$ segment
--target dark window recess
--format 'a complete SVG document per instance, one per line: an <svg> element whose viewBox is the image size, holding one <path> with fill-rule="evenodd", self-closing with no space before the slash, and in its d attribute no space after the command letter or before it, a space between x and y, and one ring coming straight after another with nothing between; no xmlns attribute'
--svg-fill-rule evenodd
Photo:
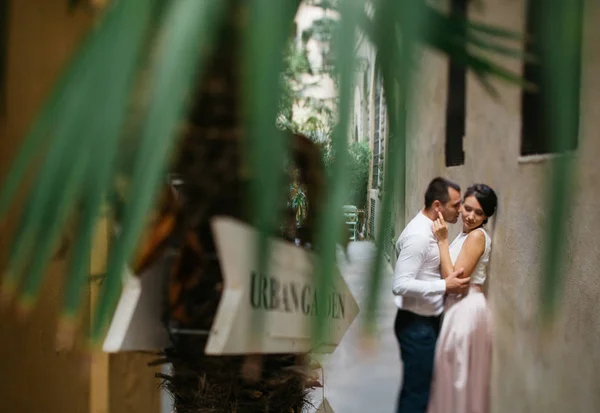
<svg viewBox="0 0 600 413"><path fill-rule="evenodd" d="M522 125L521 130L521 155L529 155L562 152L576 149L578 145L580 100L581 47L583 0L569 0L573 3L559 2L551 7L568 7L556 15L552 15L546 0L527 0L526 31L532 41L525 43L525 52L536 57L537 62L524 64L524 79L537 86L537 91L522 91L521 108ZM549 54L557 51L555 44L562 38L573 39L573 46L568 48L571 54L570 59L561 59L561 65L551 65L554 71L559 71L561 81L570 83L568 102L561 102L559 106L561 111L572 111L566 118L570 120L566 136L553 136L557 131L551 123L552 118L549 98L548 81L545 77L545 70L550 64L551 58ZM556 17L564 20L556 23ZM567 19L577 19L569 23ZM566 30L575 30L571 34Z"/></svg>
<svg viewBox="0 0 600 413"><path fill-rule="evenodd" d="M446 111L445 154L446 166L455 166L464 164L465 155L463 149L463 140L466 128L466 68L450 59L448 70L448 81ZM458 18L462 21L467 15L467 0L451 0L451 14ZM466 27L463 22L461 29L466 35Z"/></svg>
<svg viewBox="0 0 600 413"><path fill-rule="evenodd" d="M6 110L7 101L7 71L8 53L9 31L9 0L0 0L0 114L4 114Z"/></svg>

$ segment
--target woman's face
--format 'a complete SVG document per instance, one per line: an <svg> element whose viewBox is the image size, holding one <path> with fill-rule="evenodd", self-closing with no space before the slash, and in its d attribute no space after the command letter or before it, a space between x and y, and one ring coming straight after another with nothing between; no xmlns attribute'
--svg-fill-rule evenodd
<svg viewBox="0 0 600 413"><path fill-rule="evenodd" d="M487 218L475 196L470 196L465 198L461 207L460 211L463 223L463 229L466 232L470 231L481 226L486 218Z"/></svg>

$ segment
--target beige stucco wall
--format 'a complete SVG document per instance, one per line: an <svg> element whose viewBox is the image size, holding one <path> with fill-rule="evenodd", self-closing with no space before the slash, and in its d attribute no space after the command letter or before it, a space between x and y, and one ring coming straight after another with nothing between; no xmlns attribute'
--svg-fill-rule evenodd
<svg viewBox="0 0 600 413"><path fill-rule="evenodd" d="M600 263L600 243L597 232L600 227L600 155L599 125L600 67L600 2L587 1L582 94L581 134L577 153L578 163L574 198L569 201L570 235L563 244L567 252L565 280L558 316L553 327L542 331L538 318L541 251L548 210L544 192L545 178L553 159L519 158L520 138L520 90L499 82L500 99L494 102L473 77L469 78L467 89L467 130L464 142L466 160L463 166L448 168L444 166L444 126L447 66L445 58L430 52L424 53L422 74L417 92L419 113L410 135L406 217L411 218L422 205L422 194L429 180L435 175L444 175L456 180L464 187L476 181L486 182L498 191L500 202L494 231L489 296L494 313L495 327L492 400L494 413L545 412L599 412L600 407L600 282L598 267ZM470 14L480 20L523 31L525 0L485 0L482 11ZM520 62L506 61L514 70L520 70Z"/></svg>
<svg viewBox="0 0 600 413"><path fill-rule="evenodd" d="M38 306L26 322L16 320L13 311L4 311L0 317L0 371L2 378L0 388L1 410L14 413L73 412L85 412L88 406L90 381L83 367L81 355L58 353L54 350L54 329L60 295L60 276L64 268L64 262L55 262L50 269L50 273ZM10 25L7 67L7 109L5 115L0 115L2 127L0 131L0 176L4 176L30 120L51 86L52 79L56 76L90 22L89 16L82 13L66 14L66 2L58 0L43 1L10 1ZM0 249L3 257L10 242L9 232L16 220L7 220L8 228L4 227L0 235Z"/></svg>

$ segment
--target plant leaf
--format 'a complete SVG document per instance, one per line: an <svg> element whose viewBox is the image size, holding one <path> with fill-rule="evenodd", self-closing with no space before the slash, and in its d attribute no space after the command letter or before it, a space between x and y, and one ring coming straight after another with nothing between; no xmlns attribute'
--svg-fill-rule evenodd
<svg viewBox="0 0 600 413"><path fill-rule="evenodd" d="M571 0L554 3L553 7L538 6L542 12L537 18L542 20L541 28L543 51L546 58L542 67L544 71L542 85L548 91L547 118L550 122L548 129L552 152L561 154L552 162L547 192L549 210L544 256L541 268L541 311L544 321L550 321L555 313L563 281L565 252L565 241L570 215L569 203L572 198L575 176L575 158L566 152L571 148L572 139L579 135L580 76L581 76L583 11L585 2L581 0Z"/></svg>
<svg viewBox="0 0 600 413"><path fill-rule="evenodd" d="M333 133L333 150L336 155L331 168L331 175L328 181L328 196L318 220L317 247L319 251L319 259L315 275L317 288L324 294L331 289L336 260L336 243L343 228L343 202L348 189L348 176L346 172L348 162L347 139L349 116L349 106L348 102L352 102L352 85L355 63L354 48L357 21L361 15L361 2L357 0L348 0L340 4L341 23L339 27L339 35L333 37L338 41L334 45L337 56L336 66L339 76L339 121ZM315 343L319 343L326 338L325 321L325 312L321 311L315 319L314 332Z"/></svg>
<svg viewBox="0 0 600 413"><path fill-rule="evenodd" d="M217 0L200 1L194 0L180 0L169 3L165 20L165 35L161 59L157 63L150 107L139 143L128 202L125 206L120 234L110 251L106 279L101 290L92 328L92 342L98 343L107 327L117 301L120 288L121 273L128 260L133 253L144 224L146 215L150 209L165 170L167 160L175 140L176 127L186 106L185 98L198 75L198 68L203 68L202 63L212 43L212 36L221 19L221 13L224 9L224 2Z"/></svg>
<svg viewBox="0 0 600 413"><path fill-rule="evenodd" d="M132 4L115 29L110 33L109 40L104 46L111 49L113 55L112 59L103 58L96 66L98 78L94 83L95 105L84 115L88 129L88 140L91 146L86 150L94 154L85 171L86 181L81 196L81 210L79 215L77 235L66 283L65 300L63 306L63 317L72 321L80 307L83 289L89 269L90 252L96 224L101 208L106 202L106 194L111 192L111 178L116 167L117 152L120 148L119 141L126 117L130 96L134 86L136 70L142 54L143 46L160 5L156 0L151 2L140 2ZM116 60L120 65L113 65Z"/></svg>

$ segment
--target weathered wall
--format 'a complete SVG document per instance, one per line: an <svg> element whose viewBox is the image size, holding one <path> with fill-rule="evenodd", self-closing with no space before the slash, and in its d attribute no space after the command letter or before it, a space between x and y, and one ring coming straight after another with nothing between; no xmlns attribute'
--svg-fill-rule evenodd
<svg viewBox="0 0 600 413"><path fill-rule="evenodd" d="M48 280L44 287L41 301L27 322L18 322L11 311L2 313L0 324L0 374L2 378L0 388L1 410L12 413L83 412L87 411L90 382L81 364L83 358L70 354L59 354L54 351L54 331L59 299L60 274L64 267L64 263L54 263L50 269ZM64 63L89 25L90 18L82 13L71 15L66 14L66 2L58 0L43 1L11 1L9 45L7 68L7 104L5 116L0 116L2 124L0 143L0 173L3 177L31 119ZM3 256L9 243L9 232L5 228L0 234Z"/></svg>
<svg viewBox="0 0 600 413"><path fill-rule="evenodd" d="M419 87L417 91L420 112L410 135L409 169L407 180L407 218L412 217L422 205L422 195L427 183L435 175L446 175L465 187L476 181L486 182L498 191L500 203L493 231L493 247L489 291L495 322L495 339L493 373L493 412L600 412L600 352L596 349L600 341L600 280L597 275L600 262L600 242L596 233L600 225L600 143L598 139L600 82L600 27L596 25L600 18L600 3L588 1L586 15L582 94L582 111L575 196L569 203L570 235L563 244L567 253L567 268L559 315L553 328L542 332L538 321L541 250L548 209L544 193L545 177L553 161L552 157L520 157L520 90L499 82L500 100L492 100L473 77L469 78L467 89L467 128L464 144L466 160L463 166L448 168L444 166L444 124L447 78L446 59L430 52L425 53ZM472 12L471 17L520 31L524 29L524 0L485 0L482 12ZM514 70L521 70L518 62L506 61Z"/></svg>
<svg viewBox="0 0 600 413"><path fill-rule="evenodd" d="M65 268L64 261L56 261L51 265L38 306L26 321L17 321L12 310L0 312L0 411L10 413L82 413L159 412L159 391L153 370L146 366L147 358L136 355L110 356L106 364L108 384L104 389L95 385L85 364L83 355L78 352L56 352L54 342L58 308L61 303L62 274ZM92 22L92 13L81 10L71 14L67 12L67 0L11 0L10 32L8 66L7 112L0 114L0 178L5 175L30 122L63 66ZM5 258L15 220L8 219L0 231L0 257ZM105 397L104 402L91 406L90 395L92 391L99 393L100 398ZM13 218L19 212L13 211Z"/></svg>

